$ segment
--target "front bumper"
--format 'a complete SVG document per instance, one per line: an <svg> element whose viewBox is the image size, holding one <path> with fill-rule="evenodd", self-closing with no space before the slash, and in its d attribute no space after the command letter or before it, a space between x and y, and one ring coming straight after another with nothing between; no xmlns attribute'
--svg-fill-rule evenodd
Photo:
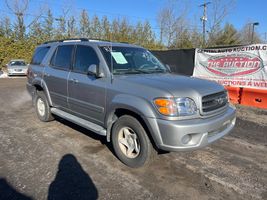
<svg viewBox="0 0 267 200"><path fill-rule="evenodd" d="M185 151L198 149L206 146L221 138L230 132L234 127L236 121L235 110L234 106L229 106L226 112L220 115L209 118L204 118L187 120L175 121L156 119L158 127L157 128L161 137L157 138L161 140L157 145L160 149L168 151Z"/></svg>

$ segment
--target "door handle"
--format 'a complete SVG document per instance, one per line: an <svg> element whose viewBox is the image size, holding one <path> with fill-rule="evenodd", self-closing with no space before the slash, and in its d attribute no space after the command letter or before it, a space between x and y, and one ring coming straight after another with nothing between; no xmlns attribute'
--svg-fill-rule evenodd
<svg viewBox="0 0 267 200"><path fill-rule="evenodd" d="M72 82L76 83L80 82L76 79L71 79Z"/></svg>

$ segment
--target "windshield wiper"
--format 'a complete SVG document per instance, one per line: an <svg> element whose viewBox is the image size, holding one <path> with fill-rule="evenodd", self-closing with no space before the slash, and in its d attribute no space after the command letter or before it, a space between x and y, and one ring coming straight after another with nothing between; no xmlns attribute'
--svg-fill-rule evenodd
<svg viewBox="0 0 267 200"><path fill-rule="evenodd" d="M143 72L150 73L158 73L159 72L164 73L168 72L166 70L158 68L156 70L155 68L153 69L142 70Z"/></svg>
<svg viewBox="0 0 267 200"><path fill-rule="evenodd" d="M138 69L134 69L133 71L140 72L141 73L148 74L151 73L147 70Z"/></svg>
<svg viewBox="0 0 267 200"><path fill-rule="evenodd" d="M115 72L114 74L121 74L119 75L124 74L147 74L161 72L167 72L163 69L149 69L151 70L145 69L147 70L139 69L132 69L128 68L130 69L124 69L120 71Z"/></svg>
<svg viewBox="0 0 267 200"><path fill-rule="evenodd" d="M131 68L120 71L116 72L116 74L138 74L142 73L145 74L150 73L146 70L134 69L129 69Z"/></svg>

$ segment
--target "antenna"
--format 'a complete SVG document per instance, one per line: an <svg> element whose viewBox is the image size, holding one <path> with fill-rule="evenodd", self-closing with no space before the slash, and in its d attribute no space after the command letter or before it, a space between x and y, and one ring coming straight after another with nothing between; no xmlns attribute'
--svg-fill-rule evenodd
<svg viewBox="0 0 267 200"><path fill-rule="evenodd" d="M203 4L199 5L199 7L203 7L203 16L199 19L202 21L203 31L203 47L204 47L206 43L205 32L206 34L206 30L207 14L207 5L211 4L211 2L204 2Z"/></svg>

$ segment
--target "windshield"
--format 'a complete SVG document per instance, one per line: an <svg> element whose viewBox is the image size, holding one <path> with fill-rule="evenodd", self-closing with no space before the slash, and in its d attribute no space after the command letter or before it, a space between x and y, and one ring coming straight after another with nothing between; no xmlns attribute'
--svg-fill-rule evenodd
<svg viewBox="0 0 267 200"><path fill-rule="evenodd" d="M110 70L111 69L113 68L113 74L128 74L149 73L164 73L168 72L167 68L151 53L147 50L140 48L129 47L105 46L100 47L100 48L106 60Z"/></svg>
<svg viewBox="0 0 267 200"><path fill-rule="evenodd" d="M27 64L23 61L11 61L10 64L10 66L24 66Z"/></svg>

